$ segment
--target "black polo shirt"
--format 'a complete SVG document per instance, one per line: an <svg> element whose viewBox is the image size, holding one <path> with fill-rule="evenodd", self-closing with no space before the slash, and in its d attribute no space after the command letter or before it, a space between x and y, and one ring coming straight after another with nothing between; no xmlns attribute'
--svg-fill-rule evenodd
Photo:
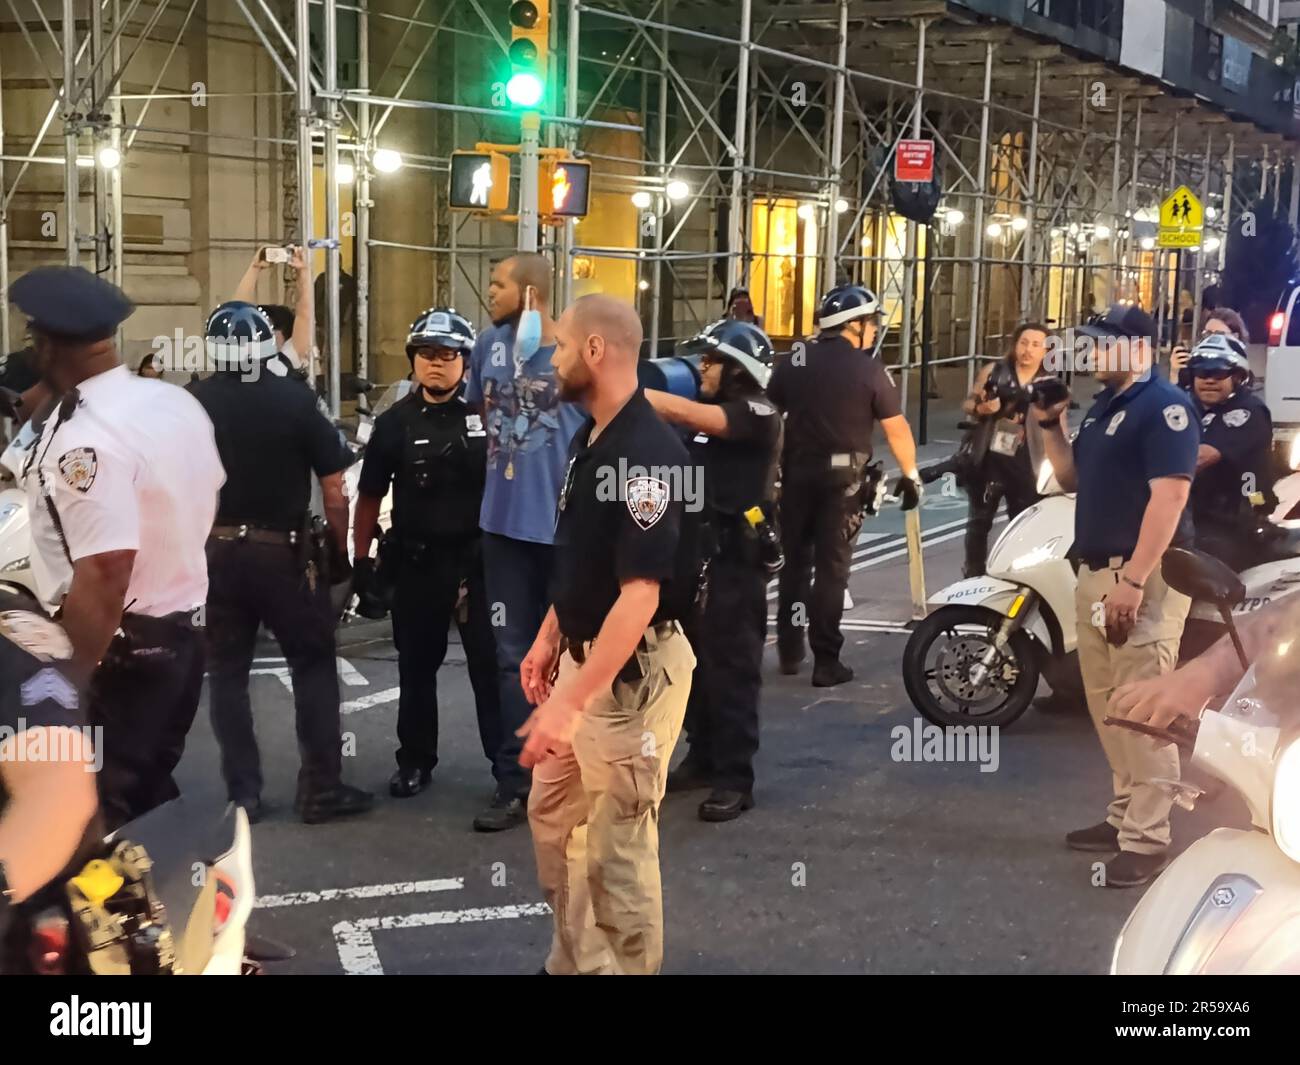
<svg viewBox="0 0 1300 1065"><path fill-rule="evenodd" d="M782 435L782 417L761 393L723 400L719 405L726 417L727 434L715 437L700 433L694 436L689 446L690 456L703 471L703 494L711 511L724 516L735 516L758 504L772 502Z"/></svg>
<svg viewBox="0 0 1300 1065"><path fill-rule="evenodd" d="M276 375L262 362L259 373L246 375L236 370L218 372L187 387L210 416L226 480L220 492L217 523L223 525L246 524L279 532L304 528L310 500L310 475L325 477L345 469L355 459L335 427L317 408L315 394L295 379Z"/></svg>
<svg viewBox="0 0 1300 1065"><path fill-rule="evenodd" d="M690 457L680 439L656 414L639 388L590 445L594 420L588 417L573 439L557 515L552 593L560 630L570 641L594 640L620 593L621 583L635 579L661 581L660 602L652 622L686 618L694 601L698 568L698 504L688 511L685 498L699 479L689 467Z"/></svg>
<svg viewBox="0 0 1300 1065"><path fill-rule="evenodd" d="M1203 522L1218 519L1231 520L1240 516L1247 496L1256 491L1266 495L1272 491L1274 480L1272 469L1272 425L1269 409L1256 394L1243 387L1218 406L1204 407L1193 397L1194 405L1201 417L1201 443L1215 448L1221 455L1219 461L1198 471L1192 484L1190 502L1195 520Z"/></svg>
<svg viewBox="0 0 1300 1065"><path fill-rule="evenodd" d="M823 465L831 454L852 452L869 457L875 423L903 413L897 390L881 361L837 335L800 343L777 363L768 386L768 397L786 416L784 450L786 465Z"/></svg>

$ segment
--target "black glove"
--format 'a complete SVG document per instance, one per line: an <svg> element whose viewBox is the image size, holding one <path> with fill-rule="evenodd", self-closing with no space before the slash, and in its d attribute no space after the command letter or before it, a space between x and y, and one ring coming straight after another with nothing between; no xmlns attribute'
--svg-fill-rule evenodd
<svg viewBox="0 0 1300 1065"><path fill-rule="evenodd" d="M352 567L352 591L360 597L364 597L369 593L373 581L375 566L375 559L368 557L357 557L354 561Z"/></svg>
<svg viewBox="0 0 1300 1065"><path fill-rule="evenodd" d="M906 511L912 510L919 505L921 497L921 486L918 480L906 475L901 475L894 486L892 494L901 501L900 506L901 510Z"/></svg>

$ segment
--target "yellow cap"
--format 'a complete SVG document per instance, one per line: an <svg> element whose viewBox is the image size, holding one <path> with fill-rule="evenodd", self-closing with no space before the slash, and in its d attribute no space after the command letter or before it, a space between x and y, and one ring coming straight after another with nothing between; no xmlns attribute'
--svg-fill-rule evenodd
<svg viewBox="0 0 1300 1065"><path fill-rule="evenodd" d="M763 522L764 518L762 509L758 506L754 506L745 511L743 515L752 526L756 528Z"/></svg>
<svg viewBox="0 0 1300 1065"><path fill-rule="evenodd" d="M86 899L93 905L100 906L119 891L125 882L123 877L105 860L95 859L86 864L79 875L73 878L72 882Z"/></svg>

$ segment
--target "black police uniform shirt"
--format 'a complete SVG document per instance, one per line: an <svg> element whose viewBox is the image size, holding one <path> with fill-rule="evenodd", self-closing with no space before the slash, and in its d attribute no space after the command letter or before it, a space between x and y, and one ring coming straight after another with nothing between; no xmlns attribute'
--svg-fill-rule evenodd
<svg viewBox="0 0 1300 1065"><path fill-rule="evenodd" d="M1271 466L1272 428L1270 412L1261 399L1247 388L1240 388L1222 404L1207 408L1195 400L1200 417L1201 443L1217 449L1221 456L1217 462L1198 472L1191 488L1191 503L1194 519L1213 518L1232 519L1240 513L1247 496L1253 492L1268 493L1274 487Z"/></svg>
<svg viewBox="0 0 1300 1065"><path fill-rule="evenodd" d="M217 525L247 525L274 531L301 531L305 525L309 506L311 473L323 478L346 468L355 459L330 421L317 410L315 394L296 380L267 372L264 359L257 374L244 374L239 371L220 371L187 387L207 412L215 429L217 445L227 476L218 501Z"/></svg>
<svg viewBox="0 0 1300 1065"><path fill-rule="evenodd" d="M359 492L381 499L393 485L393 530L397 537L414 541L473 537L479 535L479 515L486 477L487 440L481 419L458 394L442 403L429 402L418 387L377 418L366 452L359 481Z"/></svg>
<svg viewBox="0 0 1300 1065"><path fill-rule="evenodd" d="M1196 412L1185 393L1159 375L1136 382L1117 395L1109 386L1101 391L1085 417L1073 445L1078 485L1075 527L1078 558L1096 563L1118 556L1128 559L1135 549L1151 493L1149 481L1160 477L1194 477L1200 436ZM1185 508L1172 544L1189 545L1192 539L1191 513Z"/></svg>
<svg viewBox="0 0 1300 1065"><path fill-rule="evenodd" d="M784 447L786 465L824 464L830 455L852 452L864 459L871 454L874 423L903 413L896 387L882 362L868 352L857 349L844 337L834 336L812 340L779 361L768 384L768 396L786 416Z"/></svg>
<svg viewBox="0 0 1300 1065"><path fill-rule="evenodd" d="M725 516L739 515L749 508L772 500L782 432L782 418L775 408L760 392L753 395L726 400L718 404L726 417L727 431L726 436L695 435L688 445L693 470L702 470L704 497L710 511Z"/></svg>
<svg viewBox="0 0 1300 1065"><path fill-rule="evenodd" d="M593 442L588 443L595 423L588 417L573 438L557 514L552 594L561 633L571 641L594 640L620 593L622 582L638 579L661 581L659 605L652 622L687 618L694 602L698 569L698 511L686 512L684 483L690 456L677 434L659 418L639 388Z"/></svg>

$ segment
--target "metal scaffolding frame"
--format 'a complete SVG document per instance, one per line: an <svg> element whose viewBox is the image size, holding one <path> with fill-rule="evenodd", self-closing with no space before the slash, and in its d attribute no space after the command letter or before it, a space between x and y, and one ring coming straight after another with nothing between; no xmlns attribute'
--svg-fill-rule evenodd
<svg viewBox="0 0 1300 1065"><path fill-rule="evenodd" d="M1223 265L1223 246L1176 258L1141 247L1149 210L1175 184L1188 184L1217 208L1220 234L1261 196L1279 197L1284 169L1291 172L1289 212L1294 225L1300 200L1293 141L1012 26L965 16L944 0L833 0L816 4L751 0L724 6L707 0L552 0L552 69L542 128L549 140L593 159L598 191L649 194L634 247L582 245L570 221L543 235L539 248L558 258L557 306L568 299L578 257L632 260L652 352L716 314L720 296L774 258L791 267L796 335L810 312L803 294L848 276L879 287L891 319L889 356L902 372L903 393L932 342L941 354L928 365L964 364L968 382L981 358L1021 319L1051 315L1064 327L1086 314L1095 288L1114 299L1152 292L1163 316L1169 284L1193 286L1195 302ZM414 1L411 15L379 10L374 1L228 0L279 72L274 94L290 105L291 136L250 138L285 150L286 206L303 244L324 248L326 284L323 342L330 405L340 404L340 155L350 153L354 167L357 371L370 368L372 256L416 251L436 257L434 300L460 281L479 287L466 265L513 249L490 232L470 241L466 216L449 216L427 244L374 238L375 153L396 108L421 108L447 118L427 151L403 153L408 167L426 172L440 204L451 151L520 124L507 110L464 104L456 60L439 99L415 96L423 63L466 43L504 57L505 4L489 12L485 0ZM144 124L199 0L60 0L57 20L38 1L4 0L51 91L50 110L24 156L5 156L4 109L0 106L0 290L10 278L8 208L30 165L58 163L64 168L63 246L67 262L87 260L118 283L123 282L122 168L78 165L86 147L131 152L141 133L176 133ZM903 136L936 139L944 204L932 225L905 224L900 250L889 191L892 151ZM797 202L803 242L795 255L757 244L755 205L771 208ZM638 174L602 173L595 135L611 128L642 134ZM147 94L119 93L125 71L148 40L171 44ZM349 90L338 83L338 13L356 15L359 81ZM380 72L370 51L372 23L400 24L401 34ZM315 219L310 191L315 166L325 171L325 219ZM40 155L56 116L62 121L63 157ZM674 179L691 186L686 200L668 197ZM246 139L191 129L203 142ZM924 308L937 309L942 336L928 328ZM312 8L320 9L320 38L313 56ZM81 201L89 201L90 232L77 224ZM0 300L0 335L8 336L8 301ZM124 101L144 102L133 122L124 116ZM519 246L528 246L538 229L525 220ZM61 78L45 59L52 53L62 64Z"/></svg>

